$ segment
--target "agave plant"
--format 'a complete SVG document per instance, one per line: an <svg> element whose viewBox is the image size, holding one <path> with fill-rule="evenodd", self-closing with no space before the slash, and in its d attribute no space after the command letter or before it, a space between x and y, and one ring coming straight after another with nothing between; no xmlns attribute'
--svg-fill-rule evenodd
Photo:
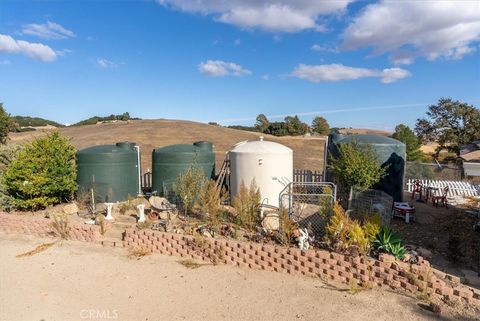
<svg viewBox="0 0 480 321"><path fill-rule="evenodd" d="M376 236L373 242L373 246L377 251L382 252L388 253L394 256L398 259L403 259L406 253L406 250L399 235L395 233L387 227L383 227L380 231Z"/></svg>

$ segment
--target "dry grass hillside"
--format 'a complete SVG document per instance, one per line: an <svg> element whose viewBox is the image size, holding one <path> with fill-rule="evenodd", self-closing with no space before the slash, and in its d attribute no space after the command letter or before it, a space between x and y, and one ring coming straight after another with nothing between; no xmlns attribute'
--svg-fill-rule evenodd
<svg viewBox="0 0 480 321"><path fill-rule="evenodd" d="M255 140L263 134L226 128L188 121L168 120L140 120L126 122L106 123L94 125L62 128L58 130L71 139L76 148L80 149L94 145L109 144L126 140L135 142L140 145L142 152L142 167L144 171L151 168L151 155L152 149L173 144L185 143L189 144L201 140L211 141L215 146L217 169L221 166L226 152L236 143L247 140ZM264 134L265 139L277 142L286 145L294 150L294 167L300 169L322 170L323 166L325 138L319 137L276 137ZM45 134L46 131L38 130L34 132L14 133L10 134L11 142L24 142Z"/></svg>

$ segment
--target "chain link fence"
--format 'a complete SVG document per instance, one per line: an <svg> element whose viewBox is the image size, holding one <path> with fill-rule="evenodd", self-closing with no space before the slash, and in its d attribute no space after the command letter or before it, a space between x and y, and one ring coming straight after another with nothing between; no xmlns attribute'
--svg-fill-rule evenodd
<svg viewBox="0 0 480 321"><path fill-rule="evenodd" d="M352 189L349 200L348 209L347 213L348 213L350 217L361 220L365 217L365 215L371 216L378 213L380 215L382 226L390 226L391 218L391 213L393 206L393 197L383 191L371 189L365 190L356 190Z"/></svg>
<svg viewBox="0 0 480 321"><path fill-rule="evenodd" d="M325 227L328 223L330 216L330 211L336 199L336 185L328 182L317 182L313 183L301 182L294 182L287 185L280 195L280 207L288 210L289 218L298 224L302 228L308 230L309 234L315 237L316 239L320 239L323 235Z"/></svg>
<svg viewBox="0 0 480 321"><path fill-rule="evenodd" d="M442 180L449 180L451 181L462 180L462 168L454 164L446 164L411 162L406 162L405 181L409 179L419 179Z"/></svg>

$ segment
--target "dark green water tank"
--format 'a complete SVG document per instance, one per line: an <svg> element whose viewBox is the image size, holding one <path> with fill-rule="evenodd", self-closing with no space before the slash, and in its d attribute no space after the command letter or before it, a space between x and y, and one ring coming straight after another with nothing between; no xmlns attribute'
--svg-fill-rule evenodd
<svg viewBox="0 0 480 321"><path fill-rule="evenodd" d="M173 190L173 184L177 178L193 164L199 167L207 178L213 178L215 174L215 156L212 143L203 141L192 144L180 144L168 146L152 150L152 191L156 191L160 195L164 196Z"/></svg>
<svg viewBox="0 0 480 321"><path fill-rule="evenodd" d="M139 193L139 167L137 150L135 148L135 143L129 142L121 142L114 145L103 145L91 147L80 150L77 154L77 166L78 170L77 177L77 182L79 187L79 191L83 193L90 193L93 187L96 202L115 202L128 200L129 197L136 197Z"/></svg>
<svg viewBox="0 0 480 321"><path fill-rule="evenodd" d="M383 167L389 166L387 171L387 175L373 188L381 190L393 197L395 202L401 202L403 199L403 195L406 155L406 147L404 143L389 137L378 135L358 134L356 135L350 135L330 137L330 142L334 143L329 146L329 151L334 155L337 153L336 146L354 141L361 145L371 145L374 149L379 160Z"/></svg>

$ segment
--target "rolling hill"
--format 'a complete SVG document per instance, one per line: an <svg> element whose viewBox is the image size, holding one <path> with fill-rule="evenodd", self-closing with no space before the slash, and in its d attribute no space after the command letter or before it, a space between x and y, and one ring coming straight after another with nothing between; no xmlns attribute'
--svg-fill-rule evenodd
<svg viewBox="0 0 480 321"><path fill-rule="evenodd" d="M236 143L247 140L257 140L260 136L264 136L266 140L274 141L286 145L294 150L294 167L298 169L323 170L325 137L280 137L210 125L188 121L172 120L135 120L126 122L104 123L93 125L61 127L59 131L71 139L76 148L80 149L94 145L109 144L126 140L136 142L140 146L142 153L142 170L145 171L151 168L151 155L152 149L173 144L185 143L189 144L201 140L211 141L215 146L217 168L220 168L226 153ZM45 134L46 130L38 130L34 132L16 133L10 133L11 142L24 142Z"/></svg>

